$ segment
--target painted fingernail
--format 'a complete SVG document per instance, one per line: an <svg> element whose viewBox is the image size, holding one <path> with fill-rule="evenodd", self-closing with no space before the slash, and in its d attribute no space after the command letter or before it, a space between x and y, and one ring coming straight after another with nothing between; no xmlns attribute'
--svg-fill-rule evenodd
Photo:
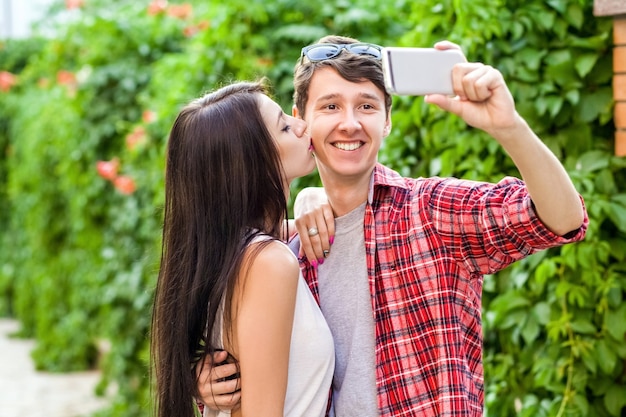
<svg viewBox="0 0 626 417"><path fill-rule="evenodd" d="M314 269L317 269L318 265L318 262L315 260L314 260L310 261L310 262Z"/></svg>
<svg viewBox="0 0 626 417"><path fill-rule="evenodd" d="M318 259L319 266L320 264L321 266L324 262L324 259L322 258Z"/></svg>
<svg viewBox="0 0 626 417"><path fill-rule="evenodd" d="M332 245L334 242L335 237L334 236L330 236L329 239L329 243Z"/></svg>

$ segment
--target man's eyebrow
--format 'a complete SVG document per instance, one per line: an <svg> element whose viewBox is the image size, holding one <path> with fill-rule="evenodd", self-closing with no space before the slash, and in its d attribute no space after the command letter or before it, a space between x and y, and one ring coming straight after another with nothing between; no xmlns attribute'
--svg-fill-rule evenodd
<svg viewBox="0 0 626 417"><path fill-rule="evenodd" d="M318 98L316 101L322 101L334 99L338 97L339 95L336 93L331 93L326 95L325 95Z"/></svg>
<svg viewBox="0 0 626 417"><path fill-rule="evenodd" d="M375 101L381 101L379 97L377 95L368 93L362 93L359 95L363 98Z"/></svg>
<svg viewBox="0 0 626 417"><path fill-rule="evenodd" d="M377 95L369 93L360 93L359 96L364 99L375 101L381 101L381 100ZM320 97L315 101L325 101L335 99L340 96L339 94L335 93L331 93Z"/></svg>

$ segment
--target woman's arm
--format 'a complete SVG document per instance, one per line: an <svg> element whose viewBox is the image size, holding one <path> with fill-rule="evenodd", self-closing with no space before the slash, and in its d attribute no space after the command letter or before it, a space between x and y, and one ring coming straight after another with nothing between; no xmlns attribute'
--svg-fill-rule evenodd
<svg viewBox="0 0 626 417"><path fill-rule="evenodd" d="M241 376L241 416L283 416L287 382L290 345L299 273L298 261L287 246L278 242L272 242L265 247L252 260L247 270L244 263L233 301L233 346L226 349L233 352L239 361Z"/></svg>

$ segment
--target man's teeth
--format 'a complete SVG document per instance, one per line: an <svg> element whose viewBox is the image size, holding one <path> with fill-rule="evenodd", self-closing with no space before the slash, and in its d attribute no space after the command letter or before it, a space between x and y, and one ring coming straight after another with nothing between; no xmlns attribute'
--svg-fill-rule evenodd
<svg viewBox="0 0 626 417"><path fill-rule="evenodd" d="M347 143L338 142L333 144L336 148L347 151L352 151L357 149L361 147L363 143L359 142Z"/></svg>

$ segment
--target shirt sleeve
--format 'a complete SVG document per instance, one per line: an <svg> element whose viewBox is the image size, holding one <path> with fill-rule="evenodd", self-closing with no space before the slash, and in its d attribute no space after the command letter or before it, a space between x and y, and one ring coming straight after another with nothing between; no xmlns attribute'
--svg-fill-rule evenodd
<svg viewBox="0 0 626 417"><path fill-rule="evenodd" d="M443 242L473 273L487 274L497 272L512 263L538 251L582 240L587 229L588 218L585 210L585 219L580 228L563 236L556 235L547 228L538 217L523 180L507 177L496 184L455 179L444 179L434 182L428 193L428 208L433 225ZM584 208L584 202L581 196L581 202Z"/></svg>

